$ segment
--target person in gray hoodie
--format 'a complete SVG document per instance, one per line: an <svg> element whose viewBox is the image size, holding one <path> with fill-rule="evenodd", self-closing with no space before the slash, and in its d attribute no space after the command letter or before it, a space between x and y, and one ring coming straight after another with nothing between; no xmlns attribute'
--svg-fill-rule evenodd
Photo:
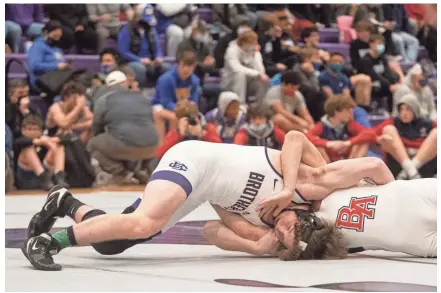
<svg viewBox="0 0 441 293"><path fill-rule="evenodd" d="M393 109L392 116L397 117L398 115L398 108L397 106L401 101L404 96L408 94L413 94L418 101L420 108L421 117L430 119L435 120L437 116L434 94L430 88L427 84L427 79L423 70L420 64L415 64L409 71L406 75L404 83L398 87L394 93L393 98Z"/></svg>
<svg viewBox="0 0 441 293"><path fill-rule="evenodd" d="M142 94L128 89L128 83L127 78L121 71L115 71L108 75L106 81L109 91L99 97L95 103L94 108L94 116L92 128L94 136L86 146L92 157L96 159L103 170L113 175L113 183L118 184L131 183L133 177L142 183L146 183L148 179L148 173L147 166L148 160L154 158L158 144L158 137L153 120L152 108L149 100L145 98ZM143 161L140 169L134 173L127 166L127 161Z"/></svg>
<svg viewBox="0 0 441 293"><path fill-rule="evenodd" d="M218 133L224 143L232 143L235 135L245 122L246 118L246 113L241 109L240 104L240 99L236 93L227 91L220 94L218 102L218 107L208 112L205 116L207 122L212 122L216 127Z"/></svg>

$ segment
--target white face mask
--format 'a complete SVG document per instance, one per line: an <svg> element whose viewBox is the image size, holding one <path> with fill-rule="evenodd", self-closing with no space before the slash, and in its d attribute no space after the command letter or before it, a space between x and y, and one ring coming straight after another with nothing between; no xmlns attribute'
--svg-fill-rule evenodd
<svg viewBox="0 0 441 293"><path fill-rule="evenodd" d="M250 127L250 130L254 131L252 132L257 132L259 133L263 131L264 129L265 131L266 125L265 123L264 123L260 125L256 125L252 124L248 127Z"/></svg>

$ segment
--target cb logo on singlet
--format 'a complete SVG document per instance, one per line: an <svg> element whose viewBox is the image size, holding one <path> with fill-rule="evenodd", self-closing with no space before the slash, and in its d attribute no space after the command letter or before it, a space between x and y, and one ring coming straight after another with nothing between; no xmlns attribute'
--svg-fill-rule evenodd
<svg viewBox="0 0 441 293"><path fill-rule="evenodd" d="M170 162L169 166L174 169L180 171L186 171L188 170L187 166L182 163L178 161L175 161L171 163Z"/></svg>
<svg viewBox="0 0 441 293"><path fill-rule="evenodd" d="M374 219L375 215L375 207L377 199L377 195L373 195L369 197L359 198L351 198L350 204L349 206L345 206L339 209L336 221L335 227L339 228L355 230L358 232L363 232L364 230L365 219Z"/></svg>

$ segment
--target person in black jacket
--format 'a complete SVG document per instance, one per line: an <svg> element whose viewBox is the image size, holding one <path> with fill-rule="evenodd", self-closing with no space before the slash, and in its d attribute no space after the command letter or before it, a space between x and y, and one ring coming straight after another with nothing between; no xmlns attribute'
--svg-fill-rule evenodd
<svg viewBox="0 0 441 293"><path fill-rule="evenodd" d="M378 98L386 96L388 99L388 106L390 111L392 108L392 96L399 85L400 78L398 74L391 69L384 55L385 48L384 41L384 37L381 35L372 35L369 42L370 47L369 51L361 60L358 64L357 72L368 75L371 78L373 87L372 91L374 96Z"/></svg>
<svg viewBox="0 0 441 293"><path fill-rule="evenodd" d="M350 57L352 66L355 72L359 66L359 61L368 53L370 48L369 43L370 38L372 31L372 26L370 22L366 20L362 20L355 25L355 29L357 34L357 39L351 41L350 46Z"/></svg>
<svg viewBox="0 0 441 293"><path fill-rule="evenodd" d="M81 54L86 49L97 53L98 41L98 36L96 31L90 24L87 10L85 4L49 4L45 6L46 13L50 19L58 20L62 25L62 36L59 42L59 47L66 51L70 50L75 45Z"/></svg>
<svg viewBox="0 0 441 293"><path fill-rule="evenodd" d="M14 141L14 152L17 157L17 161L16 183L19 189L36 189L41 188L48 190L53 187L55 183L67 188L69 187L66 181L64 172L65 158L64 146L60 144L60 138L54 137L42 136L43 126L42 119L37 115L30 114L24 118L22 125L22 136L18 138ZM48 149L43 159L42 148ZM50 173L54 173L54 181L53 183Z"/></svg>

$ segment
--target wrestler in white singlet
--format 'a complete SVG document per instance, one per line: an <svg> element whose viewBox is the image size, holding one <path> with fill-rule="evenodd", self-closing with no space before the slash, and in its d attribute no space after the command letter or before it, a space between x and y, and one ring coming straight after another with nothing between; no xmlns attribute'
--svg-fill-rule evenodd
<svg viewBox="0 0 441 293"><path fill-rule="evenodd" d="M220 206L226 210L246 216L253 213L259 202L264 198L280 191L283 183L282 178L269 161L268 153L272 156L277 151L263 147L245 146L230 144L220 144L197 141L186 141L178 144L170 149L164 156L151 176L150 181L157 180L165 180L174 182L182 187L187 195L186 201L177 210L162 230L164 232L189 213L206 201ZM296 203L304 203L301 196L297 195Z"/></svg>
<svg viewBox="0 0 441 293"><path fill-rule="evenodd" d="M385 250L410 254L425 257L437 257L437 208L436 179L420 179L407 181L399 180L380 186L356 187L334 192L323 201L319 211L315 214L329 222L333 222L341 231L350 248L357 248L361 247L367 250Z"/></svg>

